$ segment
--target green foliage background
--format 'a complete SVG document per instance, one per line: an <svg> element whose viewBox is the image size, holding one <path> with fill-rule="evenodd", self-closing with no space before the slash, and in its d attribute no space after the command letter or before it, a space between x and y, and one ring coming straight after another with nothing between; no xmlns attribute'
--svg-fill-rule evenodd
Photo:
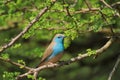
<svg viewBox="0 0 120 80"><path fill-rule="evenodd" d="M45 49L49 44L53 36L57 33L62 33L66 35L67 37L65 40L65 46L66 48L64 57L60 60L68 60L73 57L77 56L79 54L83 54L88 49L97 49L103 46L108 40L108 38L111 34L110 30L110 26L112 26L115 33L115 35L120 35L120 18L116 16L116 12L120 13L120 6L113 6L113 10L106 7L103 3L98 0L89 0L90 4L91 2L92 8L101 8L101 11L105 16L108 23L106 23L102 16L101 17L100 11L91 11L78 13L80 11L88 8L85 3L84 0L76 0L77 2L73 0L58 0L53 7L40 18L38 22L33 25L26 34L22 36L22 38L17 41L13 46L3 52L1 56L6 59L8 58L12 59L12 60L27 66L34 67L38 64L43 53ZM120 54L120 41L118 40L117 42L113 43L111 47L99 56L97 59L93 59L93 57L90 57L77 62L71 64L67 66L59 67L59 68L43 70L39 75L40 79L38 80L94 80L107 80L108 76L114 65L118 55ZM7 43L14 37L22 31L29 23L32 20L38 15L39 11L50 4L51 0L10 0L10 2L7 0L1 0L0 3L0 45L3 45ZM20 68L5 62L4 61L0 61L0 80L14 80L16 75L27 72ZM120 78L120 67L118 67L117 70L114 75L112 80L119 80ZM112 4L117 2L120 0L105 0L108 4L112 5ZM66 9L67 7L69 11L67 14ZM29 80L26 78L22 80Z"/></svg>

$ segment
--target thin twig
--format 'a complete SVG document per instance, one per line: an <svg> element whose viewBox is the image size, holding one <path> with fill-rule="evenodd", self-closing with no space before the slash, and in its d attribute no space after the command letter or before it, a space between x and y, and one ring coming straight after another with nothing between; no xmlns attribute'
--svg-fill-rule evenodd
<svg viewBox="0 0 120 80"><path fill-rule="evenodd" d="M120 14L114 9L113 9L111 5L110 5L106 2L104 1L106 0L100 0L105 6L113 10L114 10L115 15L119 17L120 17Z"/></svg>
<svg viewBox="0 0 120 80"><path fill-rule="evenodd" d="M108 8L113 9L107 2L104 1L106 0L99 0L104 4L105 4Z"/></svg>
<svg viewBox="0 0 120 80"><path fill-rule="evenodd" d="M113 75L114 75L115 72L117 67L118 67L118 65L120 62L120 55L119 55L117 60L112 70L109 75L108 80L111 80Z"/></svg>
<svg viewBox="0 0 120 80"><path fill-rule="evenodd" d="M98 11L101 9L99 8L91 8L91 10L87 9L82 9L78 11L76 11L73 13L70 14L76 14L85 13Z"/></svg>
<svg viewBox="0 0 120 80"><path fill-rule="evenodd" d="M4 61L17 66L19 67L23 67L22 68L27 70L31 70L32 68L29 67L18 63L14 62L13 61L9 59L5 59L1 57L0 56L0 60L3 61Z"/></svg>
<svg viewBox="0 0 120 80"><path fill-rule="evenodd" d="M71 8L75 7L78 1L79 0L74 0L74 3L69 6Z"/></svg>
<svg viewBox="0 0 120 80"><path fill-rule="evenodd" d="M66 12L68 16L72 17L72 16L69 10L69 6L63 6L65 10L65 12ZM64 5L68 3L65 2L65 0L63 0L63 3Z"/></svg>
<svg viewBox="0 0 120 80"><path fill-rule="evenodd" d="M92 6L90 2L88 1L90 0L84 0L86 4L89 9L90 11L92 7Z"/></svg>
<svg viewBox="0 0 120 80"><path fill-rule="evenodd" d="M48 31L57 30L68 30L72 28L59 27L52 27L50 28L38 28L41 30L50 30Z"/></svg>
<svg viewBox="0 0 120 80"><path fill-rule="evenodd" d="M99 11L103 19L106 23L108 26L109 23L106 18L104 14L103 15L102 11ZM114 32L112 26L110 26L110 30L112 34L112 36L114 36Z"/></svg>
<svg viewBox="0 0 120 80"><path fill-rule="evenodd" d="M111 5L112 7L118 5L120 5L120 2L115 2L117 3L114 3Z"/></svg>
<svg viewBox="0 0 120 80"><path fill-rule="evenodd" d="M77 29L77 26L78 28L77 21L71 14L69 10L69 6L65 6L64 9L65 7L65 11L68 16L73 19L73 20ZM66 4L65 0L63 0L63 4Z"/></svg>
<svg viewBox="0 0 120 80"><path fill-rule="evenodd" d="M97 50L96 51L97 54L95 54L95 58L99 55L104 51L107 50L108 47L113 43L114 39L115 38L110 38L110 39L104 46Z"/></svg>

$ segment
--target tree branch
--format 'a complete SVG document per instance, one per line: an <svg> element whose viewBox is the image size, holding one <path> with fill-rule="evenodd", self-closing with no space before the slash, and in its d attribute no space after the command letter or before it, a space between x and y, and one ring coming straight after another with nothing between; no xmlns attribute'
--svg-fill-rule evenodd
<svg viewBox="0 0 120 80"><path fill-rule="evenodd" d="M115 2L117 3L113 3L111 6L113 7L117 5L120 5L120 2Z"/></svg>
<svg viewBox="0 0 120 80"><path fill-rule="evenodd" d="M120 17L120 14L112 8L113 7L106 2L104 1L106 0L100 0L105 6L113 10L114 10L116 16ZM113 5L113 4L112 3L112 5Z"/></svg>
<svg viewBox="0 0 120 80"><path fill-rule="evenodd" d="M104 5L111 9L113 9L108 3L103 0L100 0Z"/></svg>
<svg viewBox="0 0 120 80"><path fill-rule="evenodd" d="M91 10L87 9L81 9L80 11L76 11L73 13L70 14L76 14L85 13L98 11L101 9L99 8L91 8Z"/></svg>
<svg viewBox="0 0 120 80"><path fill-rule="evenodd" d="M108 47L113 43L114 39L115 38L110 38L110 39L104 46L97 50L96 51L97 54L95 54L95 58L99 55L104 51L108 49L106 48L110 48Z"/></svg>
<svg viewBox="0 0 120 80"><path fill-rule="evenodd" d="M13 60L7 59L3 59L5 58L0 57L0 60L3 61L4 61L17 66L19 67L23 67L22 68L27 70L31 70L32 68L26 66L12 61Z"/></svg>
<svg viewBox="0 0 120 80"><path fill-rule="evenodd" d="M109 24L104 14L100 11L99 11L103 19L106 23L107 24ZM114 32L112 26L110 26L110 30L112 34L112 36L114 36Z"/></svg>
<svg viewBox="0 0 120 80"><path fill-rule="evenodd" d="M118 66L120 62L120 55L119 55L117 60L112 70L109 75L108 80L111 80L113 75L114 75L115 72L117 67L118 67Z"/></svg>
<svg viewBox="0 0 120 80"><path fill-rule="evenodd" d="M53 0L55 1L51 2L51 5L49 7L47 6L41 10L38 14L27 26L28 27L24 27L26 28L22 31L16 36L8 43L0 48L0 53L1 53L5 50L11 46L21 37L23 36L21 35L24 35L33 25L34 24L40 19L38 18L42 18L40 17L47 12L53 5L56 1L57 0Z"/></svg>
<svg viewBox="0 0 120 80"><path fill-rule="evenodd" d="M72 28L59 27L52 27L50 28L38 28L41 30L50 30L48 31L57 30L67 30Z"/></svg>
<svg viewBox="0 0 120 80"><path fill-rule="evenodd" d="M72 17L70 11L69 10L69 6L63 6L67 15L71 17ZM63 0L63 4L65 5L66 4L65 0Z"/></svg>
<svg viewBox="0 0 120 80"><path fill-rule="evenodd" d="M68 65L74 62L82 59L88 56L87 52L86 54L84 54L74 58L71 58L70 60L62 62L63 63L56 63L48 65L44 65L39 67L35 69L32 69L29 71L16 77L17 80L20 80L18 79L26 76L30 74L35 74L44 69L51 68L60 67L61 66ZM36 74L35 76L37 77ZM36 78L34 79L36 80Z"/></svg>
<svg viewBox="0 0 120 80"><path fill-rule="evenodd" d="M89 1L90 0L84 0L86 4L89 9L90 11L92 7L92 6Z"/></svg>
<svg viewBox="0 0 120 80"><path fill-rule="evenodd" d="M18 80L18 79L26 76L30 74L34 74L35 80L36 80L37 74L35 74L42 70L48 68L60 67L61 66L68 65L74 62L79 61L82 59L87 57L90 56L88 53L84 53L86 54L82 54L76 57L72 58L69 60L65 61L61 63L57 63L48 65L44 65L39 67L35 69L31 69L31 70L25 73L18 76L17 77L16 79ZM115 38L110 38L108 42L102 47L100 49L96 50L96 54L93 55L97 55L104 52L105 50L109 48L109 46L113 43L114 39Z"/></svg>
<svg viewBox="0 0 120 80"><path fill-rule="evenodd" d="M74 0L74 3L69 6L71 8L75 7L78 1L79 0Z"/></svg>

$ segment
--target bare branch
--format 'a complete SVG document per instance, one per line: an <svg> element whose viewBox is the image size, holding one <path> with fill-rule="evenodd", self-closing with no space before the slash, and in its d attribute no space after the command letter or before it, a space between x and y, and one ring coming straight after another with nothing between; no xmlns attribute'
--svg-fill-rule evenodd
<svg viewBox="0 0 120 80"><path fill-rule="evenodd" d="M117 60L112 70L109 75L108 80L111 80L113 75L114 75L115 72L117 67L118 67L118 65L120 62L120 55L119 55Z"/></svg>
<svg viewBox="0 0 120 80"><path fill-rule="evenodd" d="M104 46L97 50L96 49L96 53L97 53L95 57L96 57L104 51L107 50L108 47L113 43L114 39L115 38L110 38L110 39Z"/></svg>
<svg viewBox="0 0 120 80"><path fill-rule="evenodd" d="M99 8L91 8L91 10L87 9L81 9L80 11L76 11L73 13L70 14L74 14L85 13L98 11L101 9Z"/></svg>
<svg viewBox="0 0 120 80"><path fill-rule="evenodd" d="M90 56L88 53L84 53L86 54L82 54L76 57L70 59L70 60L62 62L63 63L57 63L48 65L44 65L39 67L35 69L31 69L31 70L25 73L18 76L17 79L24 77L30 74L34 74L35 80L36 80L37 74L38 72L44 69L49 68L60 67L61 66L68 65L74 62L79 61L82 59L87 57ZM104 46L97 50L96 49L96 54L93 55L97 55L104 52L105 50L109 48L109 46L113 43L114 39L112 37Z"/></svg>
<svg viewBox="0 0 120 80"><path fill-rule="evenodd" d="M21 37L23 36L21 35L24 35L33 25L34 24L38 21L40 17L44 14L52 7L55 2L55 0L52 2L51 1L51 5L49 7L47 6L41 10L35 18L29 23L27 27L24 27L26 28L22 31L16 36L8 43L0 48L0 53L1 53L5 50L11 46Z"/></svg>
<svg viewBox="0 0 120 80"><path fill-rule="evenodd" d="M101 2L109 8L112 9L112 8L108 3L103 0L100 0Z"/></svg>
<svg viewBox="0 0 120 80"><path fill-rule="evenodd" d="M112 7L118 5L120 5L120 2L115 2L117 3L114 3L111 5Z"/></svg>
<svg viewBox="0 0 120 80"><path fill-rule="evenodd" d="M84 0L86 4L89 9L90 11L92 7L92 6L89 1L90 0Z"/></svg>
<svg viewBox="0 0 120 80"><path fill-rule="evenodd" d="M26 73L23 74L18 76L17 79L20 78L21 78L28 75L32 73L35 75L36 73L37 71L37 73L42 70L48 68L59 67L65 65L67 65L74 62L82 59L88 56L87 52L86 54L84 54L80 56L73 58L72 58L69 60L62 63L57 63L48 65L44 65L39 67L35 69L32 69Z"/></svg>
<svg viewBox="0 0 120 80"><path fill-rule="evenodd" d="M120 15L117 11L113 9L111 5L110 5L106 2L104 1L106 0L100 0L105 6L113 10L114 10L115 15L119 17L120 17ZM113 4L112 3L112 5L113 5Z"/></svg>
<svg viewBox="0 0 120 80"><path fill-rule="evenodd" d="M65 6L64 8L66 13L67 13L68 16L72 17L71 14L69 10L69 6ZM66 4L65 0L63 0L63 4Z"/></svg>
<svg viewBox="0 0 120 80"><path fill-rule="evenodd" d="M12 61L13 60L7 59L3 59L5 58L0 57L0 60L3 61L10 63L19 67L23 67L22 68L27 70L31 70L32 68L26 66Z"/></svg>
<svg viewBox="0 0 120 80"><path fill-rule="evenodd" d="M54 28L50 27L52 28L38 28L41 30L50 30L48 31L57 30L68 30L68 28L62 27L52 27ZM71 29L70 27L69 29Z"/></svg>
<svg viewBox="0 0 120 80"><path fill-rule="evenodd" d="M106 23L107 24L109 24L104 14L100 11L99 11L103 19ZM112 26L110 26L110 31L111 29L112 36L114 36L114 32Z"/></svg>

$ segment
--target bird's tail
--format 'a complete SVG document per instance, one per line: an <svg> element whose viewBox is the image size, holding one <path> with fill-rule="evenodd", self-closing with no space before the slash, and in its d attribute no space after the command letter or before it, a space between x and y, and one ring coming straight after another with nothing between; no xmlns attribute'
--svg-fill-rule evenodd
<svg viewBox="0 0 120 80"><path fill-rule="evenodd" d="M48 62L41 62L35 67L37 68L41 66L46 64Z"/></svg>

